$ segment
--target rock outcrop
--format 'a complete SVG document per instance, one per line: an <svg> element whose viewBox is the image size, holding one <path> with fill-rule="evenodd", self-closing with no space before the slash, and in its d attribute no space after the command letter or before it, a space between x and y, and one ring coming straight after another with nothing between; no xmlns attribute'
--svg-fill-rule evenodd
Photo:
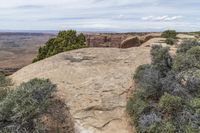
<svg viewBox="0 0 200 133"><path fill-rule="evenodd" d="M137 47L141 45L140 38L136 36L137 37L130 37L126 39L123 41L122 42L120 46L120 48L124 48Z"/></svg>
<svg viewBox="0 0 200 133"><path fill-rule="evenodd" d="M124 38L125 40L126 36L120 35L89 35L88 37L87 35L86 41L86 45L89 47L115 47L119 48L120 46L120 44L123 40Z"/></svg>
<svg viewBox="0 0 200 133"><path fill-rule="evenodd" d="M140 35L140 40L141 44L142 44L148 41L153 38L160 38L161 37L161 33L152 33L150 34L145 35L141 36Z"/></svg>
<svg viewBox="0 0 200 133"><path fill-rule="evenodd" d="M149 53L150 49L149 47L137 47L126 49L108 48L88 48L76 50L59 54L23 68L17 72L10 76L16 85L34 78L41 78L50 79L53 83L57 84L58 90L55 96L66 103L74 120L76 133L131 133L129 124L127 120L125 108L127 100L127 94L130 90L132 85L132 76L135 70L139 65L149 63L150 59ZM64 117L69 115L63 115L63 119L65 119Z"/></svg>
<svg viewBox="0 0 200 133"><path fill-rule="evenodd" d="M122 45L122 44L127 45L123 43L125 42L126 44L127 40L129 44L125 47L124 48L134 47L135 46L139 46L143 43L144 43L153 38L160 37L161 35L161 33L120 33L116 34L108 33L106 34L94 34L86 35L86 45L89 47L108 47L123 48ZM132 39L131 40L131 41L128 40ZM139 38L139 42L138 40ZM131 43L132 42L134 43Z"/></svg>

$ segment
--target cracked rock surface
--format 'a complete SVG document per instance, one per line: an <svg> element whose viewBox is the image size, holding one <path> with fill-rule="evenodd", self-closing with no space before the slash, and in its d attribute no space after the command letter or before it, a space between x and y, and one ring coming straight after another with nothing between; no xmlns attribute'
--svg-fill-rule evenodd
<svg viewBox="0 0 200 133"><path fill-rule="evenodd" d="M125 108L127 100L127 95L132 85L132 76L135 70L139 65L149 63L150 59L149 53L150 49L149 47L136 47L134 48L125 49L111 48L86 48L63 53L54 56L39 62L27 66L15 73L11 77L16 85L34 78L41 78L50 79L53 83L57 84L58 90L56 96L65 101L69 108L70 112L73 117L75 124L76 133L131 133L128 122L126 118Z"/></svg>

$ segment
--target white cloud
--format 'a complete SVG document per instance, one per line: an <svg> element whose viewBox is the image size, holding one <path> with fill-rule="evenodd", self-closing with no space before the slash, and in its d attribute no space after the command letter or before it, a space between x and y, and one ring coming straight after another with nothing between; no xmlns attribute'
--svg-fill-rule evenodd
<svg viewBox="0 0 200 133"><path fill-rule="evenodd" d="M167 15L163 15L165 16L152 16L142 17L142 20L149 21L172 21L179 20L184 17L180 16L171 16L171 17Z"/></svg>
<svg viewBox="0 0 200 133"><path fill-rule="evenodd" d="M199 20L196 18L200 18L199 12L197 9L200 5L200 3L195 0L181 0L181 7L179 0L175 1L153 0L1 0L0 9L0 25L1 25L0 29L17 29L35 30L39 29L54 30L69 28L85 30L90 29L96 30L103 29L111 31L137 31L148 29L156 29L154 30L162 29L166 27L177 27L180 29L188 29L192 28L197 30L200 29Z"/></svg>

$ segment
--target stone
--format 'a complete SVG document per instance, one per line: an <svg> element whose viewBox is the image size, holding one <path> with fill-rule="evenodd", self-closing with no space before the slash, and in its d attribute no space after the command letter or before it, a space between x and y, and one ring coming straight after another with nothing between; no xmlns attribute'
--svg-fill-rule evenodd
<svg viewBox="0 0 200 133"><path fill-rule="evenodd" d="M120 48L124 48L137 47L141 45L141 43L139 37L135 36L134 37L130 37L121 42L121 44Z"/></svg>

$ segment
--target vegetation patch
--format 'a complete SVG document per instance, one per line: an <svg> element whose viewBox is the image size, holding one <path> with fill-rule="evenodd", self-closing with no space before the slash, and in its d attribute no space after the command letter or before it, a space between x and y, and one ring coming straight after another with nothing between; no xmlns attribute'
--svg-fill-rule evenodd
<svg viewBox="0 0 200 133"><path fill-rule="evenodd" d="M177 33L175 30L167 30L163 32L161 36L161 37L166 38L171 38L176 39Z"/></svg>
<svg viewBox="0 0 200 133"><path fill-rule="evenodd" d="M161 37L166 38L165 42L166 44L173 45L177 43L177 32L174 30L167 30L163 32L161 36Z"/></svg>
<svg viewBox="0 0 200 133"><path fill-rule="evenodd" d="M6 76L4 74L0 73L0 88L4 87L9 86L12 84L10 79L6 78Z"/></svg>
<svg viewBox="0 0 200 133"><path fill-rule="evenodd" d="M1 76L4 77L0 79L1 82L4 87L0 87L0 132L3 133L45 133L49 132L50 129L46 127L46 123L42 123L41 117L47 114L48 114L48 110L51 110L52 106L55 105L55 101L53 97L55 97L53 95L56 90L56 86L49 81L50 80L33 79L26 83L23 83L19 86L14 89L9 89L8 85L6 88L5 82L11 81L5 77ZM58 111L61 109L59 108L57 110ZM69 127L72 128L74 127Z"/></svg>
<svg viewBox="0 0 200 133"><path fill-rule="evenodd" d="M37 57L33 60L33 62L37 62L38 61L49 57L57 54L62 52L77 49L86 47L85 46L85 35L84 37L83 33L77 34L77 32L73 30L69 30L67 31L62 31L58 33L57 37L49 39L44 46L43 46L39 48Z"/></svg>
<svg viewBox="0 0 200 133"><path fill-rule="evenodd" d="M169 53L169 48L164 47L160 46L153 46L151 52L151 64L143 65L139 66L134 75L134 79L136 83L136 90L132 96L129 100L127 104L127 110L136 128L139 133L200 133L200 65L200 51L199 42L192 40L187 40L180 45L178 49L175 57L171 57Z"/></svg>
<svg viewBox="0 0 200 133"><path fill-rule="evenodd" d="M167 38L165 41L166 44L172 45L176 44L177 40L173 38Z"/></svg>

